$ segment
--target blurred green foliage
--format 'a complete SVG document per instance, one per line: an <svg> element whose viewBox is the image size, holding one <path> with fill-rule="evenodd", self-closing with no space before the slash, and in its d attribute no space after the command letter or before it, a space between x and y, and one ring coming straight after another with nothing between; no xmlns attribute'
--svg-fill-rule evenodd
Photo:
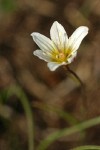
<svg viewBox="0 0 100 150"><path fill-rule="evenodd" d="M33 150L34 148L33 149L34 145L33 143L34 139L33 141L34 132L33 129L34 131L33 127L34 129L33 122L33 115L28 99L25 93L21 87L19 86L11 86L10 88L3 90L0 92L0 104L5 104L12 95L16 95L19 99L21 102L24 109L27 121L28 131L28 138L29 146L29 150ZM14 147L13 149L16 150L15 148L15 146L14 141L16 144L16 138L17 140L16 136L15 139L11 138L11 147ZM5 112L3 109L3 112L0 110L0 118L1 116L3 117L2 113L7 113L8 113L5 107ZM8 120L6 122L5 118L2 118L4 125L7 125L8 126L7 122ZM2 107L0 109L4 106L5 105L1 105Z"/></svg>
<svg viewBox="0 0 100 150"><path fill-rule="evenodd" d="M7 90L5 89L6 90L1 90L0 93L0 103L4 104L5 103L7 102Z"/></svg>
<svg viewBox="0 0 100 150"><path fill-rule="evenodd" d="M13 0L1 0L0 3L0 10L1 10L5 12L10 12L15 10L16 6L16 2Z"/></svg>

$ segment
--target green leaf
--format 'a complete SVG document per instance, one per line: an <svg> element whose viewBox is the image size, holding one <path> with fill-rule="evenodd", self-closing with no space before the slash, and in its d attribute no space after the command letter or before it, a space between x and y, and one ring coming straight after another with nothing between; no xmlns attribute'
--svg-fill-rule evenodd
<svg viewBox="0 0 100 150"><path fill-rule="evenodd" d="M37 150L46 150L50 144L51 144L58 139L62 137L70 135L84 130L93 126L100 124L100 117L96 117L96 118L91 119L84 122L78 124L72 127L63 129L61 130L59 130L55 132L47 137L42 141L41 142L39 146L38 145Z"/></svg>
<svg viewBox="0 0 100 150"><path fill-rule="evenodd" d="M76 148L71 149L73 150L100 150L100 146L88 145L86 146L80 146Z"/></svg>

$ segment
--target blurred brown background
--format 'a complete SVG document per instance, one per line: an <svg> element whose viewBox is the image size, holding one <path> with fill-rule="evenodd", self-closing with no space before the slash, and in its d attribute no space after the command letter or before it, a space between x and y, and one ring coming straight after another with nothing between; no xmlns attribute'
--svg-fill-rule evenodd
<svg viewBox="0 0 100 150"><path fill-rule="evenodd" d="M57 110L65 111L73 116L78 122L88 119L99 116L100 114L100 0L19 0L15 1L11 0L1 0L0 3L0 90L1 94L0 98L1 102L0 107L0 150L27 150L27 139L27 128L26 119L22 105L18 99L17 95L13 95L8 99L6 98L6 94L4 91L9 89L12 85L19 85L23 90L27 96L34 116L35 128L35 145L37 146L41 140L54 131L58 129L66 127L70 127L73 123L61 117ZM80 86L75 82L67 76L65 70L61 67L54 72L49 71L47 67L45 62L39 59L33 55L33 51L37 49L37 47L30 35L33 32L39 32L44 35L49 37L50 27L54 21L57 21L63 25L67 32L69 36L73 33L76 28L82 25L89 26L89 33L84 40L81 45L78 51L78 55L76 59L70 66L71 69L76 72L84 83L86 88L84 94L82 94ZM86 144L100 144L100 126L86 130L85 138L78 134L74 135L70 137L63 138L53 143L48 149L53 150L68 150L73 147ZM81 112L81 108L83 105L85 102L85 108L84 113Z"/></svg>

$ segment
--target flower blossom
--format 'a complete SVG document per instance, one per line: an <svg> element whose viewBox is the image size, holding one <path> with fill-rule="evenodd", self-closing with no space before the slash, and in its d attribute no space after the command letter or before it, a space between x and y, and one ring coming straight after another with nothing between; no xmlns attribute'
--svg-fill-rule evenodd
<svg viewBox="0 0 100 150"><path fill-rule="evenodd" d="M34 51L33 54L40 58L41 59L47 62L47 65L51 71L52 71L56 70L59 66L63 65L67 65L71 63L73 61L77 54L77 51L83 39L88 33L88 27L84 26L81 26L76 29L72 35L68 38L68 36L63 26L56 21L55 21L51 27L50 31L50 35L51 39L39 33L35 32L34 31L31 35L36 44L38 45L40 49Z"/></svg>

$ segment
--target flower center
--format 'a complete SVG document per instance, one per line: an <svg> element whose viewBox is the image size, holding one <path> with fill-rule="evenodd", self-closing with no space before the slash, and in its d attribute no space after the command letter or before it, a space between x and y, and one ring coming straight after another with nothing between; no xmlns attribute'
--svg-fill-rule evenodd
<svg viewBox="0 0 100 150"><path fill-rule="evenodd" d="M52 57L52 61L57 62L61 62L59 63L66 62L68 58L71 53L71 49L69 47L69 49L58 51L53 51L52 55L51 59Z"/></svg>
<svg viewBox="0 0 100 150"><path fill-rule="evenodd" d="M61 61L65 61L66 57L66 55L62 52L61 52L57 54L56 57L57 60L63 62Z"/></svg>

